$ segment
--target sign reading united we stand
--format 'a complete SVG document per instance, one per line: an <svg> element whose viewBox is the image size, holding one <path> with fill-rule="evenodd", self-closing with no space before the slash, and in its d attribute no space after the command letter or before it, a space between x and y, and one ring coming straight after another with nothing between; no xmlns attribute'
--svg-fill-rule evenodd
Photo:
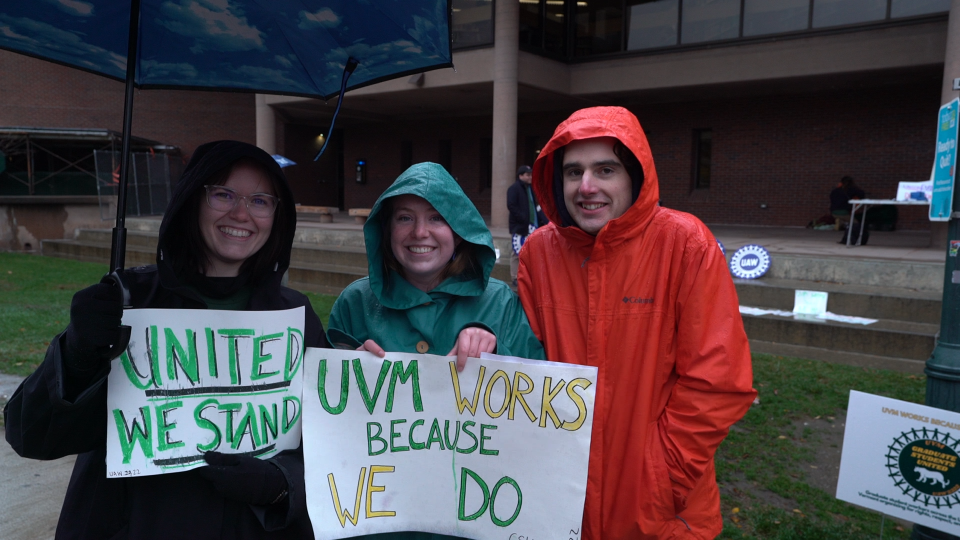
<svg viewBox="0 0 960 540"><path fill-rule="evenodd" d="M122 323L131 327L129 347L112 364L108 380L107 413L107 477L141 476L183 471L205 465L203 452L243 453L262 458L299 446L301 407L304 307L289 310L262 312L166 309L125 309Z"/></svg>
<svg viewBox="0 0 960 540"><path fill-rule="evenodd" d="M470 359L460 374L449 357L388 352L384 359L365 352L310 348L304 360L303 436L308 508L317 540L399 531L419 531L475 538L579 538L585 494L597 372L597 368L484 355L483 359Z"/></svg>

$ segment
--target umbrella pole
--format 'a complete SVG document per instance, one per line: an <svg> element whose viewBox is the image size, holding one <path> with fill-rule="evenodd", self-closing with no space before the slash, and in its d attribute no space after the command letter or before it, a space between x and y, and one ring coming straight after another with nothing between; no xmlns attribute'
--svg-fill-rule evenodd
<svg viewBox="0 0 960 540"><path fill-rule="evenodd" d="M124 284L120 276L125 264L126 230L125 226L127 181L129 174L129 151L132 123L133 104L139 34L140 0L132 0L129 29L125 89L124 115L121 148L121 164L118 188L117 213L116 222L112 232L111 257L109 272L100 283L109 283L119 287L123 308L131 307L129 290ZM131 333L131 326L121 324L117 342L110 347L109 359L115 358L127 349Z"/></svg>
<svg viewBox="0 0 960 540"><path fill-rule="evenodd" d="M124 112L121 147L121 163L118 189L117 212L116 221L112 236L110 272L118 272L124 269L125 263L126 230L125 225L127 186L127 181L129 174L129 151L133 111L134 89L139 32L140 0L132 0L130 17L126 71Z"/></svg>
<svg viewBox="0 0 960 540"><path fill-rule="evenodd" d="M320 158L332 138L336 120L339 113L349 77L353 73L359 62L352 57L349 57L346 63L342 77L341 87L336 106L328 132L328 137L319 151L312 160L316 161Z"/></svg>

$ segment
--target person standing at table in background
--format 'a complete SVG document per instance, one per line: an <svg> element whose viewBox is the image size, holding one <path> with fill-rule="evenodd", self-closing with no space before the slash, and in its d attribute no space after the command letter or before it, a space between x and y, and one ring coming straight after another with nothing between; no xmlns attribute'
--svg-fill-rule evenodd
<svg viewBox="0 0 960 540"><path fill-rule="evenodd" d="M714 453L732 425L746 413L757 393L752 389L752 367L735 288L717 242L705 225L693 216L658 206L659 188L652 153L636 116L621 107L596 107L578 111L560 125L534 164L534 187L552 223L531 236L520 255L519 293L533 330L543 341L549 360L599 367L584 516L581 540L680 538L713 538L722 532L720 500L714 469Z"/></svg>
<svg viewBox="0 0 960 540"><path fill-rule="evenodd" d="M509 231L512 237L512 245L510 267L513 288L517 286L517 277L519 262L519 252L528 235L538 228L547 224L548 220L542 211L531 188L532 176L532 170L530 166L524 165L518 168L517 179L514 184L509 187L507 193L507 204L509 212Z"/></svg>

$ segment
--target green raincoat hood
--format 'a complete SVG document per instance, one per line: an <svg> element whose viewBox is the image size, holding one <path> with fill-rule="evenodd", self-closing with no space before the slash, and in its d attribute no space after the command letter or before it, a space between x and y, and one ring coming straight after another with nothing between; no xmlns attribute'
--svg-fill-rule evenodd
<svg viewBox="0 0 960 540"><path fill-rule="evenodd" d="M456 234L466 242L479 246L476 252L482 275L468 272L448 278L431 292L441 292L461 296L480 296L486 287L496 260L491 234L480 214L455 180L441 165L426 162L411 166L381 195L374 205L364 227L364 234L368 263L369 280L371 289L384 306L395 309L406 309L431 300L428 294L414 287L393 271L387 271L380 249L383 238L383 220L390 218L381 214L385 200L407 194L419 196L429 202L441 215Z"/></svg>

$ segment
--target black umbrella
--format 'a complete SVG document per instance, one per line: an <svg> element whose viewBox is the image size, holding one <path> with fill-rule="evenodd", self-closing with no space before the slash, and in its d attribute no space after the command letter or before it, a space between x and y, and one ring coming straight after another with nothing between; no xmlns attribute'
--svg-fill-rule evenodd
<svg viewBox="0 0 960 540"><path fill-rule="evenodd" d="M6 2L0 8L0 48L77 68L126 82L116 225L113 231L109 279L124 289L124 306L129 305L129 297L118 276L124 265L126 237L125 221L130 135L134 88L165 88L227 90L315 97L327 99L351 89L398 77L452 65L448 0L50 0Z"/></svg>

